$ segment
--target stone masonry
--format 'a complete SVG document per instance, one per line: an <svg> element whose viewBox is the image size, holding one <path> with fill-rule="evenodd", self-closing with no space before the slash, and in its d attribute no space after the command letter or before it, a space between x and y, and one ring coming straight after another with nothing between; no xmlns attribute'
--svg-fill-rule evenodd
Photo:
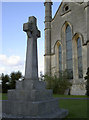
<svg viewBox="0 0 89 120"><path fill-rule="evenodd" d="M67 68L67 62L66 58L67 53L66 46L66 34L65 32L68 24L70 26L72 34L72 55L73 65L72 63L73 71L73 79L71 79L72 85L72 86L70 89L70 94L75 95L84 95L86 94L85 81L84 77L86 76L87 68L89 59L88 57L89 55L87 54L88 50L89 35L88 31L89 27L89 11L89 2L64 2L64 0L61 3L59 7L54 16L53 18L52 15L52 6L53 4L51 0L45 0L44 6L45 4L45 53L44 57L45 63L45 70L44 68L45 74L52 75L59 75L60 70L59 69L59 46L61 46L62 50L62 71L65 71ZM83 77L81 78L79 78L78 64L77 45L77 41L78 37L79 37L81 41L82 55L82 71Z"/></svg>
<svg viewBox="0 0 89 120"><path fill-rule="evenodd" d="M3 118L39 118L63 118L68 115L68 110L62 109L59 108L59 99L55 98L53 98L52 94L52 90L49 90L45 89L46 84L44 83L46 82L40 81L38 79L38 69L37 52L37 38L40 37L40 32L37 27L36 19L33 15L32 17L29 17L29 21L23 25L23 29L27 34L27 39L28 37L27 44L27 48L26 61L25 76L25 80L23 81L18 81L16 84L16 89L14 90L9 90L8 93L8 99L7 101L3 101L2 112L3 110Z"/></svg>

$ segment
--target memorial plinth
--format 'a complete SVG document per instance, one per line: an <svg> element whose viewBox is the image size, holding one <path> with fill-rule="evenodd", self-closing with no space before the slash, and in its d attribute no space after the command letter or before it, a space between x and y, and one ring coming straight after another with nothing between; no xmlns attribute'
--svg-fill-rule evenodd
<svg viewBox="0 0 89 120"><path fill-rule="evenodd" d="M33 17L29 17L29 21L23 25L23 29L27 34L27 50L26 59L25 76L25 80L23 81L18 81L16 84L16 89L14 90L9 90L8 93L8 99L7 101L3 101L3 117L8 118L63 118L68 115L68 110L62 109L59 108L59 99L55 98L53 98L52 94L52 90L48 90L47 91L45 82L41 81L38 80L38 70L37 45L37 38L40 37L40 32L37 27L36 18L32 16Z"/></svg>

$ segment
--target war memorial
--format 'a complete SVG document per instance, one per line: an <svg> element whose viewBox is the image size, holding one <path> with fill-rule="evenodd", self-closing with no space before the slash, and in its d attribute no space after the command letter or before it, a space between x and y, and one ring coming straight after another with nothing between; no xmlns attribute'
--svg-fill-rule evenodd
<svg viewBox="0 0 89 120"><path fill-rule="evenodd" d="M71 80L73 84L72 85L70 94L75 95L85 95L86 89L85 91L85 86L84 77L86 73L87 67L89 67L89 36L87 33L89 27L88 26L88 22L86 27L86 14L88 10L89 12L89 3L85 2L79 2L71 3L62 2L59 7L53 19L52 16L52 4L51 0L48 1L50 2L46 2L44 3L45 9L45 56L44 54L45 60L45 73L49 75L52 74L53 76L56 72L57 75L61 70L65 70L66 68L70 69L72 76ZM17 120L17 118L23 119L38 118L65 118L68 114L69 111L65 109L60 108L59 104L60 104L59 98L55 98L54 99L52 90L50 90L46 89L46 83L42 81L39 81L38 76L38 65L37 44L37 40L40 36L40 30L38 30L37 24L37 20L34 16L30 16L32 17L29 17L28 22L23 24L23 31L26 32L27 36L27 51L26 56L25 73L25 77L24 81L17 81L15 90L9 90L8 93L8 100L3 101L2 104L2 117L5 118L10 118L8 119L14 118ZM81 56L78 54L78 50L80 50ZM68 51L70 51L71 55L67 56L68 55ZM70 46L66 46L66 44L71 44L71 48ZM66 59L66 57L70 58L70 60ZM87 20L89 17L89 15L87 15ZM69 37L68 38L67 40L65 36ZM68 67L68 61L70 65ZM79 70L79 69L81 69L81 74ZM76 21L75 17L76 19L77 17L77 23ZM81 20L80 22L80 18L82 18ZM70 34L70 36L66 35ZM78 63L83 63L81 64Z"/></svg>
<svg viewBox="0 0 89 120"><path fill-rule="evenodd" d="M29 17L29 21L28 22L23 24L23 29L27 34L27 50L26 59L25 76L25 80L23 81L18 81L16 84L16 89L14 90L9 90L8 93L8 99L7 101L3 101L2 106L3 118L23 118L27 119L34 118L63 118L67 116L68 114L68 110L63 109L59 108L59 99L57 98L53 98L52 94L52 90L48 90L45 88L46 86L45 82L41 81L38 80L38 68L37 51L37 38L40 37L40 32L37 27L37 20L34 16L30 16L32 17Z"/></svg>

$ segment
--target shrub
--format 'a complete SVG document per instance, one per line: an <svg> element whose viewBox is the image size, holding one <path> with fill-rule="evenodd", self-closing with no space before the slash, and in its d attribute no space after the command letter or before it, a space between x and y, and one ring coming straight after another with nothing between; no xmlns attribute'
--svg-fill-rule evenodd
<svg viewBox="0 0 89 120"><path fill-rule="evenodd" d="M86 88L87 92L88 93L86 93L88 97L89 95L89 68L88 66L87 72L85 78L85 80L87 80Z"/></svg>
<svg viewBox="0 0 89 120"><path fill-rule="evenodd" d="M56 94L64 94L65 90L69 88L70 88L71 84L69 81L67 72L65 72L67 71L60 73L58 78L56 75L52 76L45 75L44 78L45 82L46 80L46 85L47 89L53 89L53 93Z"/></svg>

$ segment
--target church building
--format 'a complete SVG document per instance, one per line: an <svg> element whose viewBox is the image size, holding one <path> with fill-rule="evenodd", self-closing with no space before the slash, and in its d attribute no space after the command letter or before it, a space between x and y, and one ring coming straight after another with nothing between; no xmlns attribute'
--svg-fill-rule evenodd
<svg viewBox="0 0 89 120"><path fill-rule="evenodd" d="M53 3L49 0L49 2L45 2L44 4L45 8L45 53L44 57L45 63L45 74L52 75L58 75L63 71L67 70L70 76L70 80L72 83L72 85L70 89L70 94L75 95L84 95L86 94L86 90L85 85L86 83L84 78L86 75L88 64L88 54L87 54L89 42L89 34L88 36L89 23L87 22L89 19L88 10L89 12L89 3L87 2L64 2L62 1L54 17L52 19L52 7Z"/></svg>

